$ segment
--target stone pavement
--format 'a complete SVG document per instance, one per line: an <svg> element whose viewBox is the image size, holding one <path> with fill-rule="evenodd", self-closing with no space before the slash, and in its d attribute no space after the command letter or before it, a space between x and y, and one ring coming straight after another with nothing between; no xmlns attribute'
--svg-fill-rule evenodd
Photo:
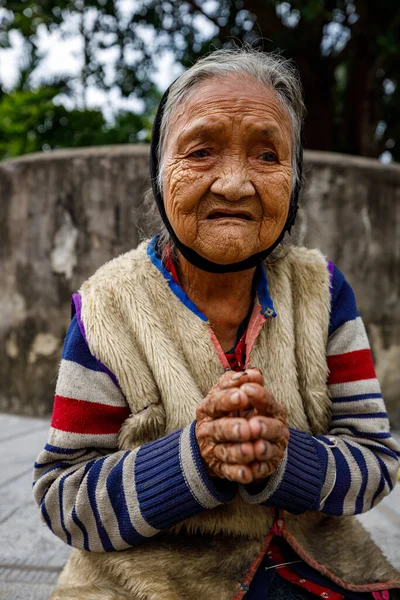
<svg viewBox="0 0 400 600"><path fill-rule="evenodd" d="M59 573L71 550L50 532L45 525L41 524L38 511L32 499L31 488L32 467L37 456L45 443L49 424L46 420L0 414L0 600L48 600L50 594ZM371 511L359 517L364 526L368 529L394 566L400 570L400 483L391 495Z"/></svg>

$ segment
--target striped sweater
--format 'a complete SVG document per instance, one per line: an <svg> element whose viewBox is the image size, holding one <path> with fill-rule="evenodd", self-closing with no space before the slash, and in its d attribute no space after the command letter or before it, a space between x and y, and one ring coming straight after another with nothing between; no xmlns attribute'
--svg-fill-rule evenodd
<svg viewBox="0 0 400 600"><path fill-rule="evenodd" d="M311 509L334 515L351 515L369 510L391 491L397 476L399 450L389 431L389 424L375 373L368 341L351 288L338 269L330 265L332 276L332 296L327 357L330 373L328 383L332 404L332 416L329 431L326 435L313 436L292 428L287 453L278 471L258 489L208 477L195 436L195 423L131 451L118 451L118 433L130 410L114 376L91 354L80 317L79 297L75 297L75 312L65 342L58 380L49 440L35 463L33 491L43 519L52 531L68 544L90 551L124 550L155 534L205 510L230 501L239 493L247 502L282 508L297 515Z"/></svg>

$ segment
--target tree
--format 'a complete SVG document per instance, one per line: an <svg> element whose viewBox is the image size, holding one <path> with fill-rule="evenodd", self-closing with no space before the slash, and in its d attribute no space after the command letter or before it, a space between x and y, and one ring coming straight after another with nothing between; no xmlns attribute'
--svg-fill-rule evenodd
<svg viewBox="0 0 400 600"><path fill-rule="evenodd" d="M107 124L100 110L76 110L68 111L64 106L53 103L60 90L57 86L44 86L35 90L17 90L9 94L5 94L0 101L0 159L15 157L30 152L60 148L138 142L144 138L140 135L145 124L141 115L137 115L130 113L120 113L112 125Z"/></svg>
<svg viewBox="0 0 400 600"><path fill-rule="evenodd" d="M199 56L232 40L263 46L265 50L280 49L284 56L294 59L301 73L308 112L305 128L306 147L315 149L330 150L375 157L389 148L395 158L400 159L400 148L394 144L400 133L400 5L392 0L373 3L366 0L293 0L289 3L270 0L144 0L132 3L131 10L123 10L124 3L117 0L36 0L0 0L0 6L7 5L8 17L0 21L0 42L7 44L7 31L16 27L24 36L37 60L36 38L38 27L45 26L48 30L65 29L65 23L75 22L85 43L81 85L83 99L88 83L104 87L118 86L124 95L134 93L145 100L148 113L154 110L157 93L151 77L162 51L172 50L178 62L187 67ZM102 51L114 49L116 56L112 77L102 60Z"/></svg>

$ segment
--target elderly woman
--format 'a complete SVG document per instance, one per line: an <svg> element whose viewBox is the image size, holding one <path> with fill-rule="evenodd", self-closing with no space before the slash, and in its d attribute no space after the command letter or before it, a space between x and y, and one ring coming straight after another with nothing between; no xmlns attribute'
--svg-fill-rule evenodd
<svg viewBox="0 0 400 600"><path fill-rule="evenodd" d="M304 108L296 72L282 58L248 50L216 51L180 76L163 97L155 122L151 150L151 167L154 196L165 227L162 233L100 268L73 297L73 316L64 347L49 439L36 464L34 492L43 519L55 534L74 548L51 599L108 600L220 600L272 598L394 598L400 578L353 516L374 507L394 486L398 468L398 448L392 438L364 327L350 287L339 270L316 250L292 247L276 256L272 254L294 223L302 175L301 131Z"/></svg>

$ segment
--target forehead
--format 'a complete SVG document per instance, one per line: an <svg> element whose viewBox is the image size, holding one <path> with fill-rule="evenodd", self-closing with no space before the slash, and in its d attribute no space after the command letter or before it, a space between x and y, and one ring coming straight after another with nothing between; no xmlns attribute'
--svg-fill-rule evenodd
<svg viewBox="0 0 400 600"><path fill-rule="evenodd" d="M213 76L196 85L172 114L169 129L169 137L177 139L183 131L190 132L195 124L199 123L203 127L209 125L215 129L225 127L233 122L249 126L257 124L258 128L275 131L285 137L290 136L292 124L290 116L286 107L273 89L266 86L249 76L243 75L226 75L222 77Z"/></svg>

